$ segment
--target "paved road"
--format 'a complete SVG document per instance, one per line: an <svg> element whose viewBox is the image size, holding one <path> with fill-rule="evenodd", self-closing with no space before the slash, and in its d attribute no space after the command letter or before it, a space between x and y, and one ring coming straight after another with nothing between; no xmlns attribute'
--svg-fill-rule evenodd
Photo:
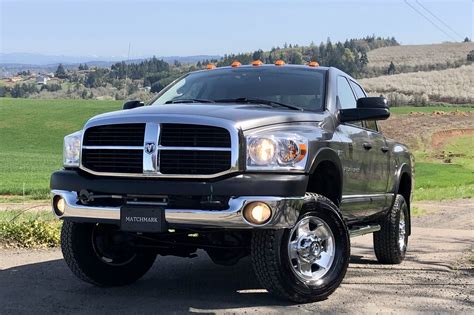
<svg viewBox="0 0 474 315"><path fill-rule="evenodd" d="M188 259L169 257L159 257L153 268L143 279L128 287L108 289L96 288L76 280L68 270L59 250L0 250L0 314L15 313L48 313L52 312L71 313L167 313L171 312L180 313L194 312L199 313L248 313L291 312L295 313L318 312L348 312L352 313L421 311L428 312L459 312L474 313L474 306L472 296L474 285L473 271L466 259L474 239L472 228L473 204L470 200L460 202L456 208L452 208L453 203L437 204L438 209L421 219L416 219L406 261L402 265L388 266L377 264L371 248L371 235L353 239L353 249L350 267L342 286L328 299L319 303L296 305L274 299L259 286L252 273L250 263L247 259L232 267L215 266L202 251L198 258ZM441 225L443 214L447 210L459 222L468 222L463 225L451 225L446 220Z"/></svg>

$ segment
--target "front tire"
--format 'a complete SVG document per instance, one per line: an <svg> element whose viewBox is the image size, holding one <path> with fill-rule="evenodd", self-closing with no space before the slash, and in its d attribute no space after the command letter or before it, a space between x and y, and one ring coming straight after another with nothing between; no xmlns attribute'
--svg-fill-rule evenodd
<svg viewBox="0 0 474 315"><path fill-rule="evenodd" d="M408 206L403 196L401 195L397 195L393 206L389 212L381 223L381 230L373 234L374 245L374 249L378 262L385 264L399 264L404 260L408 243L408 229L407 231L408 223Z"/></svg>
<svg viewBox="0 0 474 315"><path fill-rule="evenodd" d="M86 282L99 286L120 286L129 284L134 282L143 276L152 266L156 258L156 252L137 249L130 244L129 236L125 233L120 231L117 227L112 225L81 223L77 223L66 221L63 224L61 234L61 247L65 261L73 273L80 279Z"/></svg>
<svg viewBox="0 0 474 315"><path fill-rule="evenodd" d="M348 231L342 218L336 206L328 199L322 196L314 194L307 194L305 203L302 209L300 217L294 228L279 230L256 230L253 235L251 246L251 256L255 272L261 284L272 294L298 303L304 303L317 301L325 299L337 289L344 277L348 266L350 255L350 244Z"/></svg>

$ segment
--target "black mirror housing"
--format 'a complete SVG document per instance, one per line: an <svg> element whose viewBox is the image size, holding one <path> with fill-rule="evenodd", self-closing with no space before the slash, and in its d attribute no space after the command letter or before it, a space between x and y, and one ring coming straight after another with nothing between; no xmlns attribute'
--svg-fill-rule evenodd
<svg viewBox="0 0 474 315"><path fill-rule="evenodd" d="M382 97L362 97L364 98L359 98L357 101L357 107L358 109L367 108L382 108L389 109L388 104L386 98Z"/></svg>
<svg viewBox="0 0 474 315"><path fill-rule="evenodd" d="M359 109L346 109L340 110L339 114L339 118L340 122L360 121L367 120L383 120L388 119L390 115L390 111L388 109L380 108L363 108Z"/></svg>
<svg viewBox="0 0 474 315"><path fill-rule="evenodd" d="M143 102L139 100L129 100L124 103L123 108L124 110L129 109L131 109L144 106L144 102Z"/></svg>
<svg viewBox="0 0 474 315"><path fill-rule="evenodd" d="M339 110L339 120L342 122L358 121L369 120L384 120L389 118L390 113L387 101L384 97L365 97L357 99L357 108L343 109Z"/></svg>

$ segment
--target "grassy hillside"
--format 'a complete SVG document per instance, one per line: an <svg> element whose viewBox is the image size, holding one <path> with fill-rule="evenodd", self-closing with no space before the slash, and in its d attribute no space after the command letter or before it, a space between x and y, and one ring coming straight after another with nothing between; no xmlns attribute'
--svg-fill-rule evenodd
<svg viewBox="0 0 474 315"><path fill-rule="evenodd" d="M461 62L465 62L468 53L474 49L474 43L451 43L423 45L405 45L379 48L368 52L369 65L369 69L381 69L386 71L389 65L392 60L399 72L424 70L441 69L448 67L452 67Z"/></svg>
<svg viewBox="0 0 474 315"><path fill-rule="evenodd" d="M393 75L389 75L365 79L359 81L370 94L377 95L382 94L388 98L392 105L407 104L420 104L438 102L461 104L470 104L474 103L474 65L466 65L459 68L435 71L423 72L405 73Z"/></svg>
<svg viewBox="0 0 474 315"><path fill-rule="evenodd" d="M0 185L0 200L17 200L22 198L4 196L9 195L21 196L24 192L27 198L46 198L49 191L49 177L51 172L61 167L62 147L62 140L64 136L81 128L88 119L96 114L121 109L121 102L115 101L49 100L9 99L2 98L0 102ZM469 197L474 196L473 169L472 138L466 137L458 142L447 142L446 147L456 153L452 163L446 164L441 160L433 158L430 151L423 150L417 153L417 165L416 199L435 199ZM422 126L422 120L429 117L432 119L423 125L435 127L431 120L444 120L450 121L450 117L433 117L429 114L424 115L403 115L403 120L412 119L419 119ZM426 113L440 110L440 108L402 108L395 108L395 113L404 114L422 109ZM467 125L472 116L454 116L454 122L458 119L463 119ZM395 119L393 131L400 129L399 122ZM413 134L421 133L415 130ZM394 114L400 119L401 115ZM466 108L466 112L473 109Z"/></svg>
<svg viewBox="0 0 474 315"><path fill-rule="evenodd" d="M122 103L115 101L54 100L10 99L0 98L0 194L25 194L45 197L49 189L49 176L52 171L62 166L62 140L64 136L80 129L87 120L94 115L105 112L120 109Z"/></svg>

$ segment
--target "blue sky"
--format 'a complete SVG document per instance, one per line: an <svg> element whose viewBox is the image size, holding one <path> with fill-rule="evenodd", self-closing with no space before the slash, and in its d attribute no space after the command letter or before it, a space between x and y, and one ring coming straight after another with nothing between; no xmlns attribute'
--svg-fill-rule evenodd
<svg viewBox="0 0 474 315"><path fill-rule="evenodd" d="M277 1L262 0L258 1L193 0L171 1L131 1L117 0L113 1L23 0L1 0L1 34L0 53L25 52L59 55L70 55L127 56L129 41L131 45L131 57L209 54L220 54L250 51L260 48L266 50L286 42L307 45L312 41L318 43L327 39L340 40L374 34L382 36L394 36L403 44L437 43L460 38L448 29L449 37L428 22L402 0L380 1L371 0L359 1L302 1L297 0ZM418 0L459 34L473 38L473 16L474 6L472 0L436 1ZM414 6L422 10L415 0L407 0ZM425 15L436 21L425 11Z"/></svg>

